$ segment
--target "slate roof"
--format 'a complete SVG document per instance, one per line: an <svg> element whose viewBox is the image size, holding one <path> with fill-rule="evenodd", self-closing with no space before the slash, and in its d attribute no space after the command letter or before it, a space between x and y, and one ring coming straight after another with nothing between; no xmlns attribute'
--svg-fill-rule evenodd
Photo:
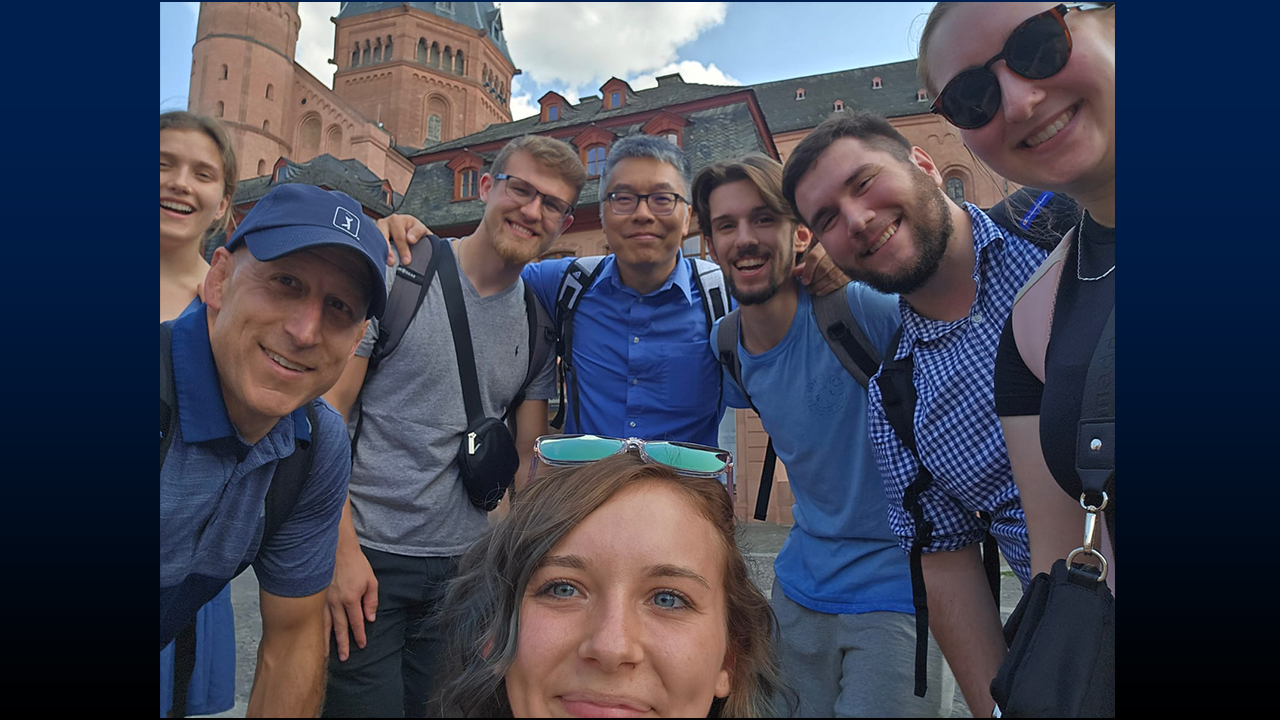
<svg viewBox="0 0 1280 720"><path fill-rule="evenodd" d="M358 201L366 208L384 217L392 213L392 208L402 202L403 196L393 191L391 205L386 202L383 192L383 180L356 159L339 160L329 154L322 154L304 163L295 163L286 159L279 180L273 181L273 175L267 175L239 182L232 202L236 206L260 200L278 183L296 183L323 186L346 193Z"/></svg>
<svg viewBox="0 0 1280 720"><path fill-rule="evenodd" d="M622 108L602 110L603 98L596 96L581 99L577 105L561 105L559 121L540 123L538 115L507 123L493 124L479 132L454 140L404 152L409 157L482 144L499 140L505 140L531 133L541 134L551 130L659 109L683 103L742 91L745 87L685 83L677 74L660 77L658 87L626 92Z"/></svg>
<svg viewBox="0 0 1280 720"><path fill-rule="evenodd" d="M749 86L755 91L770 130L774 134L815 127L834 113L833 102L838 99L843 101L846 109L867 110L888 118L928 113L931 98L923 102L917 101L917 91L923 87L916 75L917 61L913 59L901 62L783 80ZM877 76L882 78L882 89L872 89L872 79ZM796 88L805 89L805 100L796 100Z"/></svg>
<svg viewBox="0 0 1280 720"><path fill-rule="evenodd" d="M691 124L682 129L683 150L693 176L712 162L750 152L767 153L767 146L759 134L747 104L743 101L695 112L686 115ZM452 202L454 174L445 160L417 166L402 203L397 206L396 212L413 214L434 229L479 223L485 208L478 198L464 201ZM599 204L599 177L587 180L578 203L578 212L596 212L585 209ZM640 132L643 122L609 129L620 138ZM479 153L485 162L481 172L487 172L498 150ZM512 138L530 130L508 133ZM463 144L479 144L472 139ZM742 88L727 88L736 92ZM499 126L505 128L518 123Z"/></svg>
<svg viewBox="0 0 1280 720"><path fill-rule="evenodd" d="M337 19L343 19L373 13L406 5L417 10L423 11L477 30L484 30L508 61L512 61L506 42L504 33L493 34L488 32L499 12L492 2L452 2L452 12L438 8L436 2L347 2L341 4Z"/></svg>

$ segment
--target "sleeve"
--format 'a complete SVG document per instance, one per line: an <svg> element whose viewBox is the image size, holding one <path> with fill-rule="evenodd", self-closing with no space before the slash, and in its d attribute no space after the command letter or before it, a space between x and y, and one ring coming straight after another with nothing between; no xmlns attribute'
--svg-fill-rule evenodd
<svg viewBox="0 0 1280 720"><path fill-rule="evenodd" d="M540 303L552 318L553 323L556 319L556 293L562 276L573 260L572 258L561 258L541 261L527 264L521 274L521 278L532 287Z"/></svg>
<svg viewBox="0 0 1280 720"><path fill-rule="evenodd" d="M293 512L259 553L253 564L260 585L266 592L283 597L305 597L324 590L332 580L338 537L338 526L350 479L351 460L349 439L340 415L321 399L317 404L320 428L316 438L318 445L310 476L306 481Z"/></svg>
<svg viewBox="0 0 1280 720"><path fill-rule="evenodd" d="M734 379L728 369L719 362L718 351L717 334L722 318L713 324L709 340L712 353L720 367L722 378L722 405L731 408L749 408L750 406L742 389Z"/></svg>
<svg viewBox="0 0 1280 720"><path fill-rule="evenodd" d="M901 316L898 306L899 300L897 295L881 293L860 282L851 282L845 287L846 297L854 317L860 322L867 337L883 354L893 335L901 324Z"/></svg>
<svg viewBox="0 0 1280 720"><path fill-rule="evenodd" d="M356 356L365 358L370 357L374 346L377 340L380 327L380 322L378 318L371 318L369 324L363 337L357 347L355 354ZM396 275L395 270L396 266L388 266L386 273L386 286L389 297Z"/></svg>
<svg viewBox="0 0 1280 720"><path fill-rule="evenodd" d="M878 386L874 381L868 389L868 430L876 456L877 464L883 478L888 508L888 520L903 553L909 553L917 533L912 515L903 505L906 488L915 480L919 466L914 454L907 448L890 425L884 411ZM934 525L931 542L923 548L923 553L956 550L982 540L986 531L985 525L975 513L965 509L958 500L948 495L936 480L920 499L925 519Z"/></svg>
<svg viewBox="0 0 1280 720"><path fill-rule="evenodd" d="M1017 346L1012 325L1012 313L1009 314L1000 337L994 371L994 394L996 413L1002 417L1039 415L1041 411L1041 402L1044 389L1044 385L1027 366Z"/></svg>

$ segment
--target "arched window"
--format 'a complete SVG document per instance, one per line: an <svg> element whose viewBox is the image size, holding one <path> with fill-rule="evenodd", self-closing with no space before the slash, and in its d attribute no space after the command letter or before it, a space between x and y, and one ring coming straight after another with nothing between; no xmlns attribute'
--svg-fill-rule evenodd
<svg viewBox="0 0 1280 720"><path fill-rule="evenodd" d="M843 112L845 108L844 109L844 104L842 100L837 99L833 104L833 108L835 112Z"/></svg>
<svg viewBox="0 0 1280 720"><path fill-rule="evenodd" d="M224 80L228 79L228 66L224 64L221 67L221 79Z"/></svg>
<svg viewBox="0 0 1280 720"><path fill-rule="evenodd" d="M269 120L264 120L262 126L263 131L266 132L270 132L270 124Z"/></svg>
<svg viewBox="0 0 1280 720"><path fill-rule="evenodd" d="M376 63L382 61L383 48L382 47L381 38L378 38L373 46L372 61Z"/></svg>
<svg viewBox="0 0 1280 720"><path fill-rule="evenodd" d="M429 60L428 64L432 67L439 68L441 60L441 52L438 43L434 42L431 45L429 55Z"/></svg>
<svg viewBox="0 0 1280 720"><path fill-rule="evenodd" d="M384 61L392 61L393 39L391 36L387 36L384 48L384 55L383 57Z"/></svg>
<svg viewBox="0 0 1280 720"><path fill-rule="evenodd" d="M456 54L454 65L454 73L458 75L464 75L465 73L463 50L459 49Z"/></svg>
<svg viewBox="0 0 1280 720"><path fill-rule="evenodd" d="M319 154L321 129L321 121L317 115L311 115L303 121L299 129L298 154L298 160L309 159Z"/></svg>
<svg viewBox="0 0 1280 720"><path fill-rule="evenodd" d="M436 115L432 115L428 117L427 128L427 142L441 142L442 122L440 116Z"/></svg>
<svg viewBox="0 0 1280 720"><path fill-rule="evenodd" d="M371 63L371 48L367 40L363 49L361 60L362 65Z"/></svg>
<svg viewBox="0 0 1280 720"><path fill-rule="evenodd" d="M216 117L224 117L224 101L218 101L216 107Z"/></svg>
<svg viewBox="0 0 1280 720"><path fill-rule="evenodd" d="M958 204L965 202L965 191L963 179L957 177L953 177L946 180L946 192L948 196Z"/></svg>
<svg viewBox="0 0 1280 720"><path fill-rule="evenodd" d="M259 159L257 166L257 176L263 176L266 172L266 166L265 159Z"/></svg>
<svg viewBox="0 0 1280 720"><path fill-rule="evenodd" d="M415 60L420 63L426 64L428 60L428 52L426 43L424 38L420 38L417 48Z"/></svg>
<svg viewBox="0 0 1280 720"><path fill-rule="evenodd" d="M928 95L926 89L920 88L917 92L917 102L923 102L928 100Z"/></svg>
<svg viewBox="0 0 1280 720"><path fill-rule="evenodd" d="M339 156L343 150L341 150L343 135L341 128L335 125L330 128L326 135L326 145L325 152L331 155Z"/></svg>
<svg viewBox="0 0 1280 720"><path fill-rule="evenodd" d="M447 71L451 71L453 67L453 52L450 46L445 46L443 53L443 69Z"/></svg>
<svg viewBox="0 0 1280 720"><path fill-rule="evenodd" d="M458 175L458 199L465 199L477 197L477 187L478 173L476 169L468 169L461 171Z"/></svg>
<svg viewBox="0 0 1280 720"><path fill-rule="evenodd" d="M351 67L355 67L359 66L360 62L360 51L357 43L356 47L353 51L351 65Z"/></svg>
<svg viewBox="0 0 1280 720"><path fill-rule="evenodd" d="M596 176L601 174L604 168L607 155L607 148L603 145L597 145L588 149L587 156L588 160L587 165L588 176Z"/></svg>
<svg viewBox="0 0 1280 720"><path fill-rule="evenodd" d="M805 90L802 88L798 88L796 91L795 100L799 101L805 99Z"/></svg>
<svg viewBox="0 0 1280 720"><path fill-rule="evenodd" d="M273 85L269 83L266 87L265 95L266 99L271 100L273 99Z"/></svg>
<svg viewBox="0 0 1280 720"><path fill-rule="evenodd" d="M872 89L882 89L882 79L879 77L874 77L872 80Z"/></svg>

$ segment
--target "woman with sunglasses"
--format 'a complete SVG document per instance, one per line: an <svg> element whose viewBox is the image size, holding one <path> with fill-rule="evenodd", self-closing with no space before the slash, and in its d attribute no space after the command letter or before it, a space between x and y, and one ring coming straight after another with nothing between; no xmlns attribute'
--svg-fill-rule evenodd
<svg viewBox="0 0 1280 720"><path fill-rule="evenodd" d="M1113 3L937 3L921 37L919 71L935 100L933 109L958 127L965 144L992 169L1012 181L1070 195L1086 210L1084 216L1021 291L1001 340L995 374L996 404L1027 521L1033 573L1040 573L1081 545L1082 485L1076 469L1077 429L1088 368L1114 309L1115 269L1115 12ZM1109 494L1102 554L1111 559L1114 549L1114 492ZM1113 587L1114 569L1106 576Z"/></svg>
<svg viewBox="0 0 1280 720"><path fill-rule="evenodd" d="M212 118L181 111L160 114L160 322L171 320L200 305L200 290L209 267L201 253L201 241L212 231L225 231L237 179L236 160L229 136L221 123ZM175 653L177 641L161 652L161 715L203 715L226 711L234 707L235 654L233 613L229 586L197 612L194 629L196 656L189 659L185 651Z"/></svg>
<svg viewBox="0 0 1280 720"><path fill-rule="evenodd" d="M538 439L535 465L555 465L512 500L511 508L464 557L442 606L442 624L448 633L439 710L445 716L480 717L616 716L717 717L760 717L771 713L770 701L780 684L774 649L775 620L766 598L750 580L744 559L735 543L732 499L716 475L732 475L732 457L725 451L693 445L581 436L550 436Z"/></svg>

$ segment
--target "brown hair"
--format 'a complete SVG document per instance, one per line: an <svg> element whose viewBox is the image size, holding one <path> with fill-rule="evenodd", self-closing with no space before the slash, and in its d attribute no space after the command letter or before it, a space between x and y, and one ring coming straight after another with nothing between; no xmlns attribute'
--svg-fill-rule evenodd
<svg viewBox="0 0 1280 720"><path fill-rule="evenodd" d="M725 562L725 594L729 651L734 659L730 695L712 702L711 717L759 717L771 714L773 697L782 688L776 654L777 621L766 597L751 581L745 561L735 542L733 506L728 494L716 479L682 477L665 466L645 463L633 451L587 465L555 469L535 481L512 502L509 515L496 523L462 558L458 573L441 604L440 625L446 637L438 710L446 716L479 717L512 717L504 677L516 657L521 603L527 585L542 558L574 528L622 489L638 483L665 482L678 489L715 529Z"/></svg>
<svg viewBox="0 0 1280 720"><path fill-rule="evenodd" d="M807 220L801 214L796 204L795 195L798 183L830 145L842 138L853 138L888 153L903 163L911 163L911 143L883 117L863 111L830 118L819 125L796 146L783 168L782 193L795 216L803 223Z"/></svg>
<svg viewBox="0 0 1280 720"><path fill-rule="evenodd" d="M762 154L752 153L737 159L718 162L703 169L694 180L691 196L700 231L705 237L710 238L712 233L711 222L710 195L720 186L745 180L753 184L767 207L783 218L794 220L793 213L782 193L783 165L777 161Z"/></svg>
<svg viewBox="0 0 1280 720"><path fill-rule="evenodd" d="M509 160L516 152L523 151L527 153L538 163L559 176L574 189L573 201L575 205L587 178L586 171L577 153L569 144L557 139L539 135L524 135L511 140L501 149L491 165L490 173L495 175L504 171Z"/></svg>
<svg viewBox="0 0 1280 720"><path fill-rule="evenodd" d="M230 137L224 125L217 119L184 111L173 111L160 114L160 130L170 129L202 131L213 141L220 155L224 179L223 196L229 199L233 198L237 183L238 167ZM233 211L229 201L227 211L211 225L207 235L224 238Z"/></svg>
<svg viewBox="0 0 1280 720"><path fill-rule="evenodd" d="M961 4L957 2L940 2L935 4L926 21L920 39L917 66L918 77L925 87L931 97L936 97L939 89L931 80L928 68L929 58L928 47L933 35L945 15L952 9Z"/></svg>

